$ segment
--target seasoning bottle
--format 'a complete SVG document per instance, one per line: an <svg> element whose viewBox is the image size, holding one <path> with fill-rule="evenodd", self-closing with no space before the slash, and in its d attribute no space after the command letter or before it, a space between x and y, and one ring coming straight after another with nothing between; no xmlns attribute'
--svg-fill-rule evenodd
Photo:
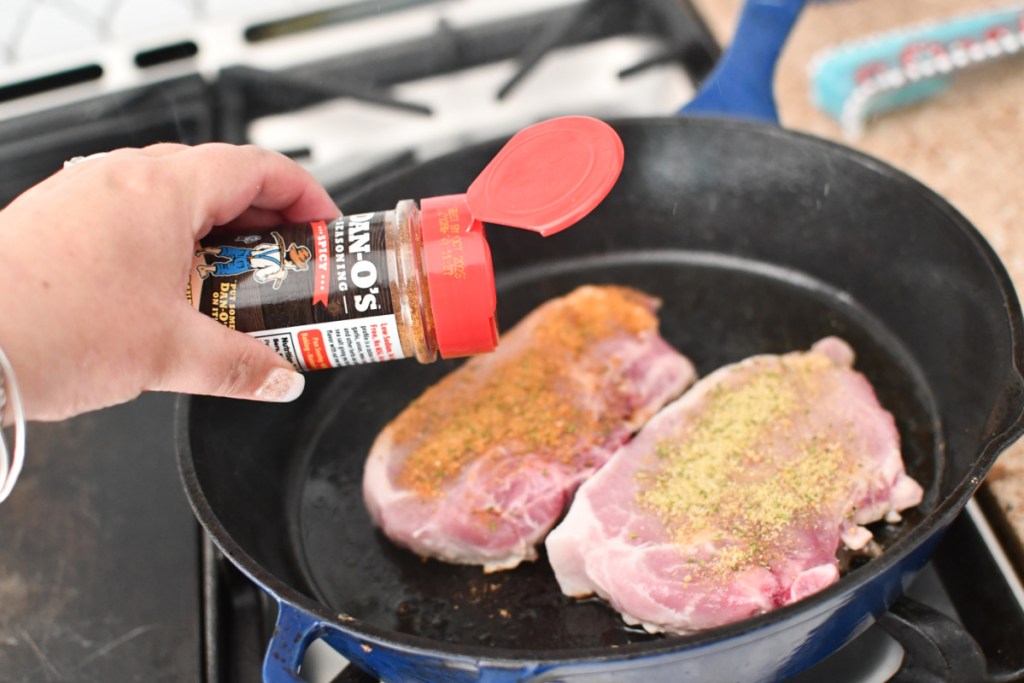
<svg viewBox="0 0 1024 683"><path fill-rule="evenodd" d="M533 230L546 237L577 222L603 200L617 179L623 165L623 145L610 125L588 117L562 117L531 126L511 138L464 194L400 201L393 209L247 232L216 230L197 244L186 295L196 308L229 327L252 334L302 371L413 357L423 363L492 351L498 343L494 274L483 222Z"/></svg>

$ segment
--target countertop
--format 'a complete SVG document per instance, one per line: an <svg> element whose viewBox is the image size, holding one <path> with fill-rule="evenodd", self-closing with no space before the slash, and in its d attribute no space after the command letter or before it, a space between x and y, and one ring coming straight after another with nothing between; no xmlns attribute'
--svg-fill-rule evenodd
<svg viewBox="0 0 1024 683"><path fill-rule="evenodd" d="M782 122L786 127L841 142L879 158L917 178L950 201L983 233L1003 260L1019 293L1024 293L1024 55L993 62L956 77L953 85L933 99L879 116L868 123L863 135L854 141L844 138L838 123L816 107L811 98L809 65L819 51L878 33L982 10L1011 6L1006 0L915 0L907 3L888 0L846 0L809 4L801 16L783 52L776 75L775 92ZM1024 441L1019 441L1002 455L987 477L984 490L1021 558L1024 542ZM721 44L728 45L741 4L741 0L693 0Z"/></svg>

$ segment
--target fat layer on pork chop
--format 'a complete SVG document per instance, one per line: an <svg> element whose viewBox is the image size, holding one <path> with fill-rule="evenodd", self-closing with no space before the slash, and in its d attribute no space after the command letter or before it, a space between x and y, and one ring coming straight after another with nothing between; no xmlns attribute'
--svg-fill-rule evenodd
<svg viewBox="0 0 1024 683"><path fill-rule="evenodd" d="M539 307L506 334L495 353L473 358L426 391L380 433L368 457L363 480L364 499L373 520L390 539L422 555L454 563L482 565L486 571L510 568L537 557L536 547L562 514L575 489L647 420L695 381L693 364L659 337L656 313L658 300L632 289L614 286L584 286Z"/></svg>
<svg viewBox="0 0 1024 683"><path fill-rule="evenodd" d="M563 592L571 596L600 595L630 623L654 632L685 633L726 624L790 604L839 580L837 552L841 545L856 551L870 542L872 533L862 525L882 519L898 521L900 511L920 503L923 489L905 473L896 426L864 376L852 369L854 353L845 342L832 336L816 343L809 352L756 356L713 372L657 415L594 476L580 488L567 515L546 539L547 554Z"/></svg>

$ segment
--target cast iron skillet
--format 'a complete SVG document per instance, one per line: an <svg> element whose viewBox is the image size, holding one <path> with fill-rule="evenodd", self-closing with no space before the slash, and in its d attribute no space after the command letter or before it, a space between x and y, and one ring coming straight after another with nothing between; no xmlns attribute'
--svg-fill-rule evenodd
<svg viewBox="0 0 1024 683"><path fill-rule="evenodd" d="M1010 280L988 245L955 209L912 179L870 158L833 144L760 123L689 117L616 122L627 153L622 177L608 199L580 225L546 240L510 229L488 229L499 285L499 323L505 329L538 304L584 283L624 283L662 297L662 334L693 360L701 374L752 354L802 349L832 333L850 342L882 402L896 416L908 469L926 488L925 501L899 524L875 529L886 550L882 557L855 568L835 585L795 605L733 625L686 637L655 637L627 627L600 601L563 598L545 560L488 577L477 569L427 562L390 544L372 527L361 501L362 464L376 434L416 395L458 364L450 361L424 367L410 361L311 374L301 400L289 405L266 405L201 397L182 400L179 460L187 492L199 519L225 554L280 603L279 623L264 666L265 681L294 681L306 645L320 637L362 668L387 681L771 680L789 676L817 662L868 627L902 592L976 488L996 457L1022 431L1022 318ZM463 191L501 145L497 142L457 152L383 181L340 203L349 212L388 208L399 199Z"/></svg>

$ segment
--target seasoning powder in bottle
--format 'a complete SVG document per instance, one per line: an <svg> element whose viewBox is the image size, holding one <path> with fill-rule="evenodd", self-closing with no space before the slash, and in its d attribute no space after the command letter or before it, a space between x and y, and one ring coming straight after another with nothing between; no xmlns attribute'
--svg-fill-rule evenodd
<svg viewBox="0 0 1024 683"><path fill-rule="evenodd" d="M494 277L483 221L527 229L548 236L575 223L601 203L616 181L623 164L623 145L609 125L588 117L562 117L531 126L513 136L464 194L400 201L394 209L247 232L215 230L197 244L186 295L194 307L231 328L251 334L303 371L411 357L425 363L494 350L498 341Z"/></svg>

